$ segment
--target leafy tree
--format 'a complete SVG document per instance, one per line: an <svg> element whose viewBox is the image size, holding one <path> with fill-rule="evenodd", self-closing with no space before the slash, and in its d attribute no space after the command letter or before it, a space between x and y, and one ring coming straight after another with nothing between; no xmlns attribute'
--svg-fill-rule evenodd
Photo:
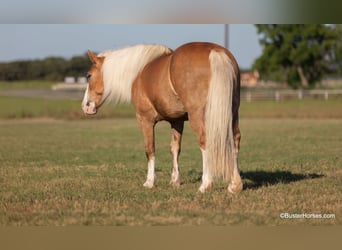
<svg viewBox="0 0 342 250"><path fill-rule="evenodd" d="M263 79L270 79L278 81L287 81L291 86L296 87L300 85L305 88L312 86L319 80L325 72L329 71L329 66L333 60L335 47L337 38L337 33L334 27L323 25L307 24L283 25L269 24L271 25L256 25L263 49L262 55L254 62L253 68L259 70Z"/></svg>
<svg viewBox="0 0 342 250"><path fill-rule="evenodd" d="M91 63L87 55L88 54L85 54L81 56L75 56L71 58L68 62L68 65L66 74L70 76L80 77L81 76L85 76L91 65Z"/></svg>
<svg viewBox="0 0 342 250"><path fill-rule="evenodd" d="M58 57L48 57L42 61L40 72L41 72L41 76L46 80L55 80L59 81L63 80L63 78L67 68L66 63L67 65L67 61L65 59Z"/></svg>
<svg viewBox="0 0 342 250"><path fill-rule="evenodd" d="M335 67L338 74L342 74L342 24L338 24L337 26L336 24L336 30L338 38L337 40L335 52L335 62L334 67Z"/></svg>

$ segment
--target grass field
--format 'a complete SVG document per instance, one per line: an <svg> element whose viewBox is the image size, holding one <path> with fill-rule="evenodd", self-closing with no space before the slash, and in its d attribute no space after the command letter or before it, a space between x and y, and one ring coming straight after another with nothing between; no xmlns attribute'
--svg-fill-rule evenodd
<svg viewBox="0 0 342 250"><path fill-rule="evenodd" d="M5 108L0 109L0 119L6 119L39 118L48 118L72 120L87 119L89 120L94 119L108 118L119 117L121 118L126 117L134 117L134 110L132 105L124 104L114 109L108 106L104 107L99 114L93 117L86 117L83 113L81 109L81 101L73 100L65 100L57 99L53 100L49 99L41 99L17 97L8 97L0 96L0 106L5 107Z"/></svg>
<svg viewBox="0 0 342 250"><path fill-rule="evenodd" d="M242 142L240 156L240 164L245 190L237 195L229 195L226 190L226 183L219 182L212 191L203 195L196 192L200 184L201 170L200 152L192 130L186 124L180 161L182 184L178 190L169 186L171 163L169 149L169 126L166 122L157 125L156 157L157 187L149 191L142 187L146 174L146 162L143 150L142 136L133 117L134 112L131 106L124 105L113 111L108 106L101 117L117 117L113 119L84 118L79 112L80 102L60 100L50 101L35 99L0 97L1 108L0 116L0 225L205 225L250 224L263 225L300 224L309 225L342 224L342 157L342 108L342 100L320 101L265 102L241 103L241 118ZM335 214L335 219L280 219L280 213ZM27 117L31 119L12 119ZM29 111L31 115L22 115Z"/></svg>
<svg viewBox="0 0 342 250"><path fill-rule="evenodd" d="M53 81L43 81L39 80L37 81L31 80L33 81L15 81L11 82L5 81L0 81L0 90L22 89L50 89L53 84L55 84L55 82Z"/></svg>
<svg viewBox="0 0 342 250"><path fill-rule="evenodd" d="M115 108L108 105L104 105L99 113L94 117L85 117L80 107L80 101L76 100L65 100L57 99L53 100L45 99L40 99L17 97L10 97L2 96L0 91L0 119L27 118L39 118L43 117L48 118L75 120L81 119L122 118L134 118L134 109L132 105L128 104L123 104ZM342 98L337 99L331 99L327 101L323 100L307 100L301 101L297 100L293 100L277 102L272 101L242 102L240 108L240 117L245 118L318 118L342 118Z"/></svg>

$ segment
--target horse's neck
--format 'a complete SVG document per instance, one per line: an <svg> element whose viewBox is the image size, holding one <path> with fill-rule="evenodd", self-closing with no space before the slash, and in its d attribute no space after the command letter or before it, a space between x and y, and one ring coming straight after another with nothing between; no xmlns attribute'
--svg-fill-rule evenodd
<svg viewBox="0 0 342 250"><path fill-rule="evenodd" d="M136 46L130 47L115 51L102 53L105 58L102 68L104 85L104 98L115 103L124 102L130 102L131 98L131 88L134 80L138 74L148 63L165 54L171 53L170 49L164 46L158 45L138 45Z"/></svg>

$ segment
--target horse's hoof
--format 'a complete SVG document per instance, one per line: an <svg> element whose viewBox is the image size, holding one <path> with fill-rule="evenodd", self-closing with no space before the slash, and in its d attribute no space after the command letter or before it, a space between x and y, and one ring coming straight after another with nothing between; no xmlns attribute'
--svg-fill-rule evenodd
<svg viewBox="0 0 342 250"><path fill-rule="evenodd" d="M180 182L179 178L171 178L170 183L171 186L179 188L177 187L180 187Z"/></svg>
<svg viewBox="0 0 342 250"><path fill-rule="evenodd" d="M200 186L200 189L199 187L198 191L203 194L204 192L205 194L206 190L204 187Z"/></svg>
<svg viewBox="0 0 342 250"><path fill-rule="evenodd" d="M198 191L201 193L204 193L210 190L210 188L211 190L213 185L211 184L213 183L205 184L202 183Z"/></svg>
<svg viewBox="0 0 342 250"><path fill-rule="evenodd" d="M177 188L179 188L181 184L179 180L177 181L173 181L171 180L169 184L174 187Z"/></svg>
<svg viewBox="0 0 342 250"><path fill-rule="evenodd" d="M155 186L154 185L152 182L147 181L142 185L146 188L151 189Z"/></svg>
<svg viewBox="0 0 342 250"><path fill-rule="evenodd" d="M240 192L241 190L242 192L243 186L242 182L241 182L237 184L229 184L228 188L228 192L232 194L236 194Z"/></svg>

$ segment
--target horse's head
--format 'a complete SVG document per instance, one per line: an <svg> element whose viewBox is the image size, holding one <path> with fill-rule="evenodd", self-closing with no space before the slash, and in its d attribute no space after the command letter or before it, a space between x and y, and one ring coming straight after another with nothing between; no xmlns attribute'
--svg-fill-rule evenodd
<svg viewBox="0 0 342 250"><path fill-rule="evenodd" d="M87 73L88 86L87 86L82 103L82 108L85 114L91 115L96 114L97 110L101 105L103 101L103 96L104 88L102 72L102 66L104 61L104 57L96 56L95 54L88 50L88 56L92 63L92 65L90 69Z"/></svg>

